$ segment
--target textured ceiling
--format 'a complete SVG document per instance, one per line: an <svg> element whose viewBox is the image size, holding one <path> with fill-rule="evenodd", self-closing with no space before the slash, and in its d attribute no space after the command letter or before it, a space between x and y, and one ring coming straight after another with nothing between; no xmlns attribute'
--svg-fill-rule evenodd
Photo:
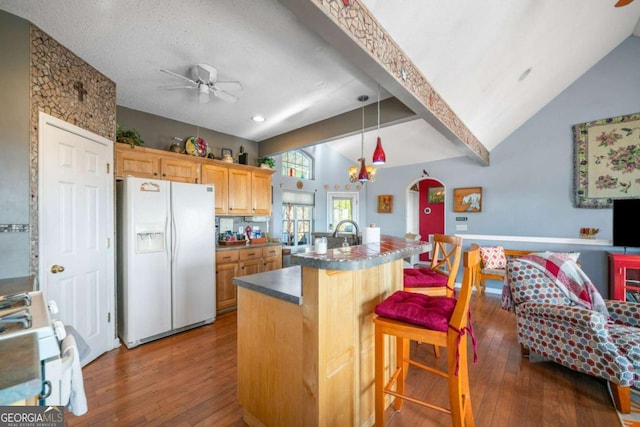
<svg viewBox="0 0 640 427"><path fill-rule="evenodd" d="M117 104L256 141L260 141L360 107L356 97L366 93L374 103L378 84L341 54L341 46L332 46L308 29L308 25L276 0L221 0L211 1L179 0L160 2L153 0L0 0L0 7L35 24L117 83ZM639 28L640 0L617 10L609 0L486 0L482 2L427 0L378 1L364 0L365 4L454 111L489 150L494 147L619 44ZM462 155L459 149L419 119L381 129L389 167ZM163 69L186 75L191 65L204 62L218 68L219 80L239 80L244 90L234 93L240 101L232 105L214 97L209 103L199 105L195 91L166 89L182 82L159 71ZM331 141L332 146L350 158L359 158L360 139L358 135ZM367 150L372 149L376 132L367 133ZM260 124L249 119L257 113L268 119ZM520 82L519 77L530 67L530 75ZM384 88L382 99L394 93Z"/></svg>

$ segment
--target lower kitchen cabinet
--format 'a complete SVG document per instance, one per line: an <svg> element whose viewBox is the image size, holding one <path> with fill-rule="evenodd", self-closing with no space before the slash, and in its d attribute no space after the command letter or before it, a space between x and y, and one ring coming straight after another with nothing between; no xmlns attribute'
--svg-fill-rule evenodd
<svg viewBox="0 0 640 427"><path fill-rule="evenodd" d="M282 246L270 246L262 248L262 257L261 272L264 272L282 268Z"/></svg>
<svg viewBox="0 0 640 427"><path fill-rule="evenodd" d="M237 304L237 291L236 287L233 283L233 278L236 277L264 272L282 268L282 257L281 246L277 245L272 246L256 247L220 251L216 253L216 305L218 313L234 310Z"/></svg>

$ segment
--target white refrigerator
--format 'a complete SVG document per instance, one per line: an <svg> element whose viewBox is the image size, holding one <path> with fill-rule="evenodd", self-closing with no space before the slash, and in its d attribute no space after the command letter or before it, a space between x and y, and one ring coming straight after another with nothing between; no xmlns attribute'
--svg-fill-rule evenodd
<svg viewBox="0 0 640 427"><path fill-rule="evenodd" d="M214 186L208 185L182 183L130 177L117 183L118 275L118 331L120 338L128 348L190 328L213 322L216 316Z"/></svg>

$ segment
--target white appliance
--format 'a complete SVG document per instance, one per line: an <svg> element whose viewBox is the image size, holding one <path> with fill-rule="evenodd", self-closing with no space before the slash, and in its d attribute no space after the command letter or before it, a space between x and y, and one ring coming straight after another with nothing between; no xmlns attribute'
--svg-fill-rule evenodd
<svg viewBox="0 0 640 427"><path fill-rule="evenodd" d="M215 240L214 189L212 185L192 184L128 177L117 184L118 234L118 330L120 338L128 348L194 327L213 322L216 316L215 273Z"/></svg>

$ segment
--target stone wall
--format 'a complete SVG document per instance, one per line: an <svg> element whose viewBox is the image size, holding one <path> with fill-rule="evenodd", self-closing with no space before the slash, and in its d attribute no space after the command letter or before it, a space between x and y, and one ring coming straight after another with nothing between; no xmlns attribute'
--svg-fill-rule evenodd
<svg viewBox="0 0 640 427"><path fill-rule="evenodd" d="M31 125L30 142L30 179L31 273L37 275L38 267L39 238L38 221L38 128L40 111L109 139L115 141L116 123L116 84L38 28L32 25L30 33L31 55L30 73L31 77L30 93L31 107L30 121Z"/></svg>

